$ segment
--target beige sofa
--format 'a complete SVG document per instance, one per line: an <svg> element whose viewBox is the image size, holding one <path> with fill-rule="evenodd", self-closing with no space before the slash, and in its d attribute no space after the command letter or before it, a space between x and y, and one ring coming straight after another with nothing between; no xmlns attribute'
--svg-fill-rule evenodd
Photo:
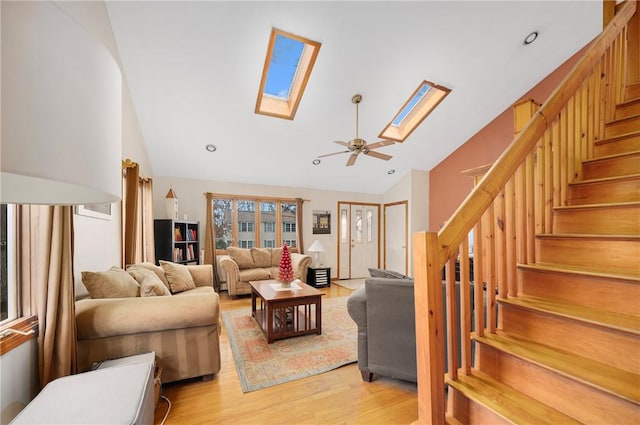
<svg viewBox="0 0 640 425"><path fill-rule="evenodd" d="M228 255L219 256L219 265L226 275L226 282L229 295L234 299L237 295L250 294L251 292L249 281L274 279L278 278L280 261L282 248L255 248L247 249L232 247L227 248ZM311 264L312 259L308 255L296 253L291 253L291 262L294 274L294 278L306 282L308 268Z"/></svg>
<svg viewBox="0 0 640 425"><path fill-rule="evenodd" d="M159 365L162 369L162 382L169 382L201 376L205 379L209 379L220 370L220 355L219 338L220 330L218 294L213 290L213 270L211 265L198 265L180 266L169 262L161 267L148 263L128 267L126 272L115 267L106 272L82 272L83 283L94 298L76 300L77 347L78 368L82 371L89 369L94 362L148 352L155 351ZM134 282L139 285L138 292L127 276L135 277ZM105 291L104 287L118 290Z"/></svg>

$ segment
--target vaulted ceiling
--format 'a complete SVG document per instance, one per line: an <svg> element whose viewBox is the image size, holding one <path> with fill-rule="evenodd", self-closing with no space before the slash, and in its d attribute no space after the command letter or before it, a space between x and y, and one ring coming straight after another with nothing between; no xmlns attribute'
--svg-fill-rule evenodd
<svg viewBox="0 0 640 425"><path fill-rule="evenodd" d="M120 2L106 2L111 23L154 175L373 193L383 193L411 169L430 170L600 32L603 3L596 1L489 1L449 2L422 1L284 2L160 1ZM272 26L323 43L294 120L284 120L254 113L269 37ZM389 162L361 155L354 167L345 167L348 154L325 157L318 166L311 164L318 155L341 150L334 140L349 141L355 137L355 109L350 100L355 93L361 93L359 136L371 144L421 82L426 79L452 90L438 108L403 142L377 150L394 156ZM534 30L540 33L535 43L525 46L522 40ZM218 147L215 153L205 151L207 143Z"/></svg>

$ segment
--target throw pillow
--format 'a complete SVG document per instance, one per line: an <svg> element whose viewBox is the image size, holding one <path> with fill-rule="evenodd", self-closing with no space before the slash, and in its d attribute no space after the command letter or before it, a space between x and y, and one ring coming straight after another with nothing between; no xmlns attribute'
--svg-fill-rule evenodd
<svg viewBox="0 0 640 425"><path fill-rule="evenodd" d="M195 283L191 274L189 271L187 266L166 261L160 260L160 265L164 270L172 293L176 293L195 288Z"/></svg>
<svg viewBox="0 0 640 425"><path fill-rule="evenodd" d="M81 273L83 283L92 298L96 299L103 298L120 298L137 297L140 293L140 287L136 280L125 271L115 266L104 272L94 272L84 271Z"/></svg>
<svg viewBox="0 0 640 425"><path fill-rule="evenodd" d="M278 267L279 267L280 261L281 260L282 248L275 248L271 249L271 266Z"/></svg>
<svg viewBox="0 0 640 425"><path fill-rule="evenodd" d="M374 268L368 268L371 277L391 278L402 279L409 279L409 277L401 273L389 270L386 270Z"/></svg>
<svg viewBox="0 0 640 425"><path fill-rule="evenodd" d="M228 247L227 250L232 260L236 262L240 270L241 269L247 269L255 267L253 258L249 249L240 248L234 247Z"/></svg>
<svg viewBox="0 0 640 425"><path fill-rule="evenodd" d="M142 297L153 296L170 296L171 294L168 288L164 285L155 272L141 267L131 266L126 270L139 284L141 288L140 293Z"/></svg>
<svg viewBox="0 0 640 425"><path fill-rule="evenodd" d="M170 290L170 286L166 276L163 268L150 262L143 262L137 264L131 265L127 267L127 271L134 269L141 268L153 271L158 277L162 282L168 290Z"/></svg>
<svg viewBox="0 0 640 425"><path fill-rule="evenodd" d="M270 267L271 263L271 251L267 248L251 248L250 250L253 260L255 267L262 268L266 268Z"/></svg>

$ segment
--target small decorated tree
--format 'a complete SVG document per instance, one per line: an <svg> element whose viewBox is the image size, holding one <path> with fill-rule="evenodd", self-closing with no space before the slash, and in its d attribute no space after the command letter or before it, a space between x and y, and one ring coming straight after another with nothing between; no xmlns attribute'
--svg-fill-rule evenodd
<svg viewBox="0 0 640 425"><path fill-rule="evenodd" d="M282 249L281 258L279 266L279 280L283 287L290 287L291 283L293 280L293 272L290 253L287 245L285 243Z"/></svg>

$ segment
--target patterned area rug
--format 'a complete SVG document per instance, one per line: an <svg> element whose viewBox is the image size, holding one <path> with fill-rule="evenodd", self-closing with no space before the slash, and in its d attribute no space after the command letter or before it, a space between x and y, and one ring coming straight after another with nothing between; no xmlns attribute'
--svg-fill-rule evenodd
<svg viewBox="0 0 640 425"><path fill-rule="evenodd" d="M268 344L265 335L257 323L246 309L236 309L222 312L222 317L232 350L237 371L243 392L248 392L322 373L357 361L357 328L355 323L350 317L346 308L347 297L322 299L322 335L313 334L285 339Z"/></svg>
<svg viewBox="0 0 640 425"><path fill-rule="evenodd" d="M356 279L352 279L340 280L332 281L332 283L334 283L345 288L355 290L359 288L364 285L366 279L364 278L360 278Z"/></svg>

